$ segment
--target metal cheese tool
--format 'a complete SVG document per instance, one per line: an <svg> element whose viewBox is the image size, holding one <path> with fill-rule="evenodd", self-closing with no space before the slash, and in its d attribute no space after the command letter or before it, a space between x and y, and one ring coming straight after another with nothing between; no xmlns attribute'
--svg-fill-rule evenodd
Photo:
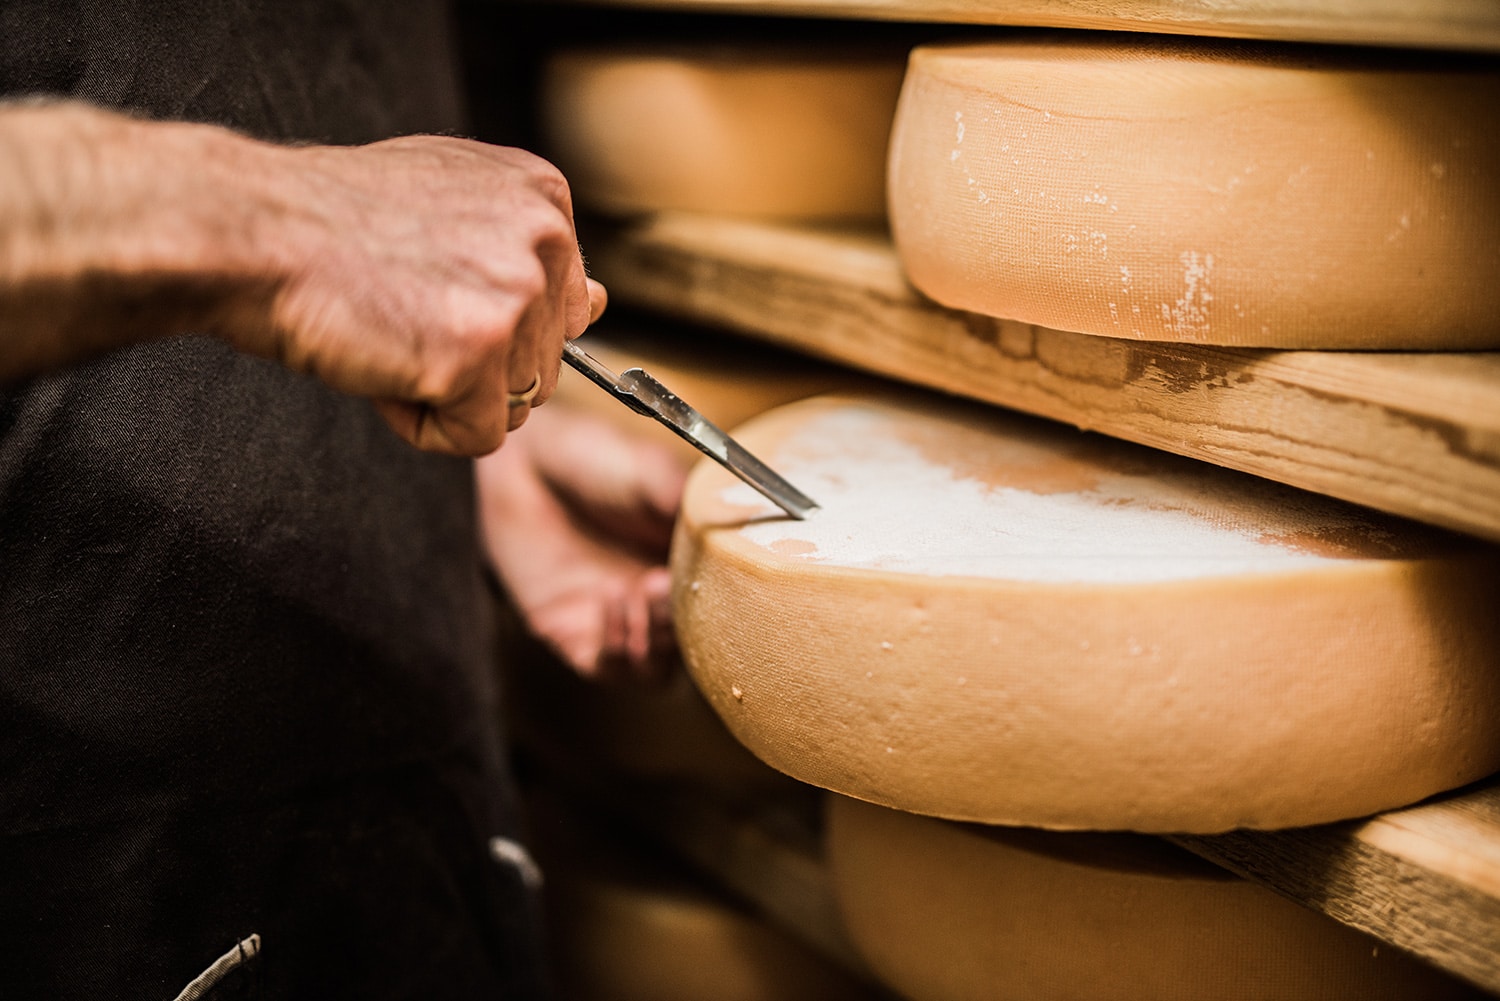
<svg viewBox="0 0 1500 1001"><path fill-rule="evenodd" d="M655 418L766 497L793 518L802 519L819 506L759 460L648 373L639 368L631 368L617 375L570 340L565 345L563 360L636 412Z"/></svg>

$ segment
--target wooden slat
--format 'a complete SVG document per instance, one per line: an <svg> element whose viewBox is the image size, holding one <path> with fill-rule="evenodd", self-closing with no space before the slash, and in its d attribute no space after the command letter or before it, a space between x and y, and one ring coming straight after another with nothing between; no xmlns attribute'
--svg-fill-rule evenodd
<svg viewBox="0 0 1500 1001"><path fill-rule="evenodd" d="M1500 51L1500 5L1488 0L1222 0L1211 3L1196 0L586 0L590 5L663 10L1009 26L1034 26L1135 31L1304 42L1324 42L1467 50Z"/></svg>
<svg viewBox="0 0 1500 1001"><path fill-rule="evenodd" d="M1216 348L1117 340L1057 331L945 309L921 297L906 283L887 237L879 233L807 228L677 215L587 234L585 244L595 275L608 285L614 300L729 328L883 375L1010 407L1241 470L1412 518L1500 541L1500 353L1450 354L1298 352Z"/></svg>
<svg viewBox="0 0 1500 1001"><path fill-rule="evenodd" d="M1490 991L1500 994L1500 782L1492 780L1483 787L1364 821L1280 832L1239 832L1211 837L1179 836L1170 839L1227 868L1269 886L1299 902L1410 951Z"/></svg>

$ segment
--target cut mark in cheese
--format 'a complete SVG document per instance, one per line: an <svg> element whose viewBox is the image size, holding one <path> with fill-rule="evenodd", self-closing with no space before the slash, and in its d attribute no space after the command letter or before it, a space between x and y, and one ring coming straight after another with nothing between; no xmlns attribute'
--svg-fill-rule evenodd
<svg viewBox="0 0 1500 1001"><path fill-rule="evenodd" d="M945 305L1058 329L1135 339L1262 347L1468 349L1500 347L1500 185L1500 104L1476 96L1500 94L1500 74L1490 62L1442 57L1130 36L1042 36L977 44L923 47L913 52L891 143L889 209L897 250L914 285Z"/></svg>
<svg viewBox="0 0 1500 1001"><path fill-rule="evenodd" d="M999 412L915 397L905 403L827 398L773 410L736 431L744 444L825 507L803 523L780 518L724 472L701 465L690 478L673 549L674 597L681 646L698 686L735 735L763 760L805 782L900 809L959 819L1040 827L1203 832L1316 824L1403 805L1500 769L1500 556L1492 547L1218 468Z"/></svg>

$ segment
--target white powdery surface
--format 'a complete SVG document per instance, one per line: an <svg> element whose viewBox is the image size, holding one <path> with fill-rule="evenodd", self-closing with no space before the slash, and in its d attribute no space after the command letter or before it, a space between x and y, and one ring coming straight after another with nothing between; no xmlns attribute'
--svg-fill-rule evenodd
<svg viewBox="0 0 1500 1001"><path fill-rule="evenodd" d="M1212 469L1199 476L1179 464L1157 477L1101 471L1095 486L1082 491L1038 493L969 479L928 458L919 447L892 438L893 422L874 413L849 408L824 415L803 428L769 458L774 468L821 505L805 522L772 517L747 523L740 530L746 538L791 558L828 565L941 576L958 575L1040 582L1141 582L1294 571L1343 562L1266 539L1309 532L1370 529L1350 508ZM748 486L737 484L721 493L725 502L779 513ZM1034 445L1020 448L1037 455Z"/></svg>

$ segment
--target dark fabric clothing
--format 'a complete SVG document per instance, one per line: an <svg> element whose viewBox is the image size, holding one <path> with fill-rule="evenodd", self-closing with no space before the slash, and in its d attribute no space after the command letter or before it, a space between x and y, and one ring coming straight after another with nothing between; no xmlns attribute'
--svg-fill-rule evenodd
<svg viewBox="0 0 1500 1001"><path fill-rule="evenodd" d="M480 567L470 463L417 453L391 433L369 405L206 338L181 338L137 347L0 393L0 997L170 999L237 941L257 933L262 951L205 997L501 998L541 994L526 872L491 858L490 838L513 838L516 824L496 723L489 599ZM445 9L425 0L0 0L0 93L67 95L149 116L216 122L270 139L354 143L401 133L456 130L462 123Z"/></svg>
<svg viewBox="0 0 1500 1001"><path fill-rule="evenodd" d="M306 0L3 0L0 4L0 92L66 95L155 117L220 123L269 139L345 143L367 142L397 134L454 130L463 125L446 8L432 0Z"/></svg>

